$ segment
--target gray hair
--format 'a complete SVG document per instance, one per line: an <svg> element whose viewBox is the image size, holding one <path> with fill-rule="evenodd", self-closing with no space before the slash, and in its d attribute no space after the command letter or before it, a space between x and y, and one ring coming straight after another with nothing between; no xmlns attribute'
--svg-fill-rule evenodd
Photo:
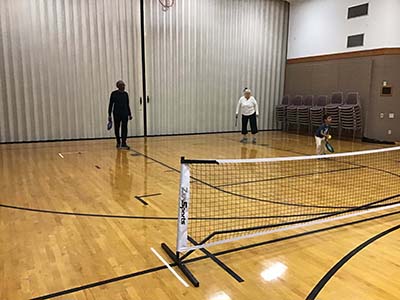
<svg viewBox="0 0 400 300"><path fill-rule="evenodd" d="M247 89L244 89L243 93L251 93L251 90L249 88L245 88Z"/></svg>

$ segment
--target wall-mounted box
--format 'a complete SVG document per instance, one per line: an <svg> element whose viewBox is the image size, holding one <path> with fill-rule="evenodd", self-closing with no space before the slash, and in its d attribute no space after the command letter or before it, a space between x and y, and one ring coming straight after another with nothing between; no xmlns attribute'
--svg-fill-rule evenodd
<svg viewBox="0 0 400 300"><path fill-rule="evenodd" d="M381 96L392 96L392 86L386 85L387 86L382 86L381 89Z"/></svg>

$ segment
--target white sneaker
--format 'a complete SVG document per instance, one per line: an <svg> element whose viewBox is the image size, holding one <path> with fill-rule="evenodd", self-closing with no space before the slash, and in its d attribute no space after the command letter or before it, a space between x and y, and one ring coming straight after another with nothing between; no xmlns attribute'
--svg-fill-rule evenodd
<svg viewBox="0 0 400 300"><path fill-rule="evenodd" d="M243 143L247 143L247 138L245 137L241 139L240 142Z"/></svg>

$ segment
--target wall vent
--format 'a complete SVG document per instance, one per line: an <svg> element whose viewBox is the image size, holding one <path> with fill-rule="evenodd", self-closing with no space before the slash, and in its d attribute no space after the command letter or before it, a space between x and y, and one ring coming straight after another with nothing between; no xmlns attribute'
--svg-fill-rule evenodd
<svg viewBox="0 0 400 300"><path fill-rule="evenodd" d="M368 15L368 3L364 3L366 4L363 4L351 7L348 8L348 19L354 18L362 16Z"/></svg>
<svg viewBox="0 0 400 300"><path fill-rule="evenodd" d="M364 44L364 34L358 34L356 35L352 35L347 37L347 48L363 46Z"/></svg>

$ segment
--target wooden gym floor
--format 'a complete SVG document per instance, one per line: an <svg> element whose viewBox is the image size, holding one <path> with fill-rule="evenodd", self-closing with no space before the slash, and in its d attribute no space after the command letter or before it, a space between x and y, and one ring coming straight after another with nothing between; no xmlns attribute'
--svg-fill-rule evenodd
<svg viewBox="0 0 400 300"><path fill-rule="evenodd" d="M213 252L232 250L217 256L242 277L245 282L239 283L209 259L198 259L187 265L200 281L200 288L184 287L152 252L151 247L171 262L159 246L162 241L174 247L176 238L176 222L180 156L191 158L246 158L288 156L314 153L314 138L280 132L263 132L258 135L258 145L240 145L238 134L223 134L129 139L133 151L117 151L112 140L0 145L0 300L34 299L95 300L160 299L205 299L210 300L249 299L288 300L305 299L316 286L319 292L313 299L325 300L348 299L400 299L400 235L399 224L400 208L309 228L300 229L219 246L209 250ZM381 146L348 141L333 141L338 152L373 149ZM281 273L278 278L271 280L260 275L266 269ZM325 285L318 284L322 278L328 278ZM328 272L336 265L336 272Z"/></svg>

